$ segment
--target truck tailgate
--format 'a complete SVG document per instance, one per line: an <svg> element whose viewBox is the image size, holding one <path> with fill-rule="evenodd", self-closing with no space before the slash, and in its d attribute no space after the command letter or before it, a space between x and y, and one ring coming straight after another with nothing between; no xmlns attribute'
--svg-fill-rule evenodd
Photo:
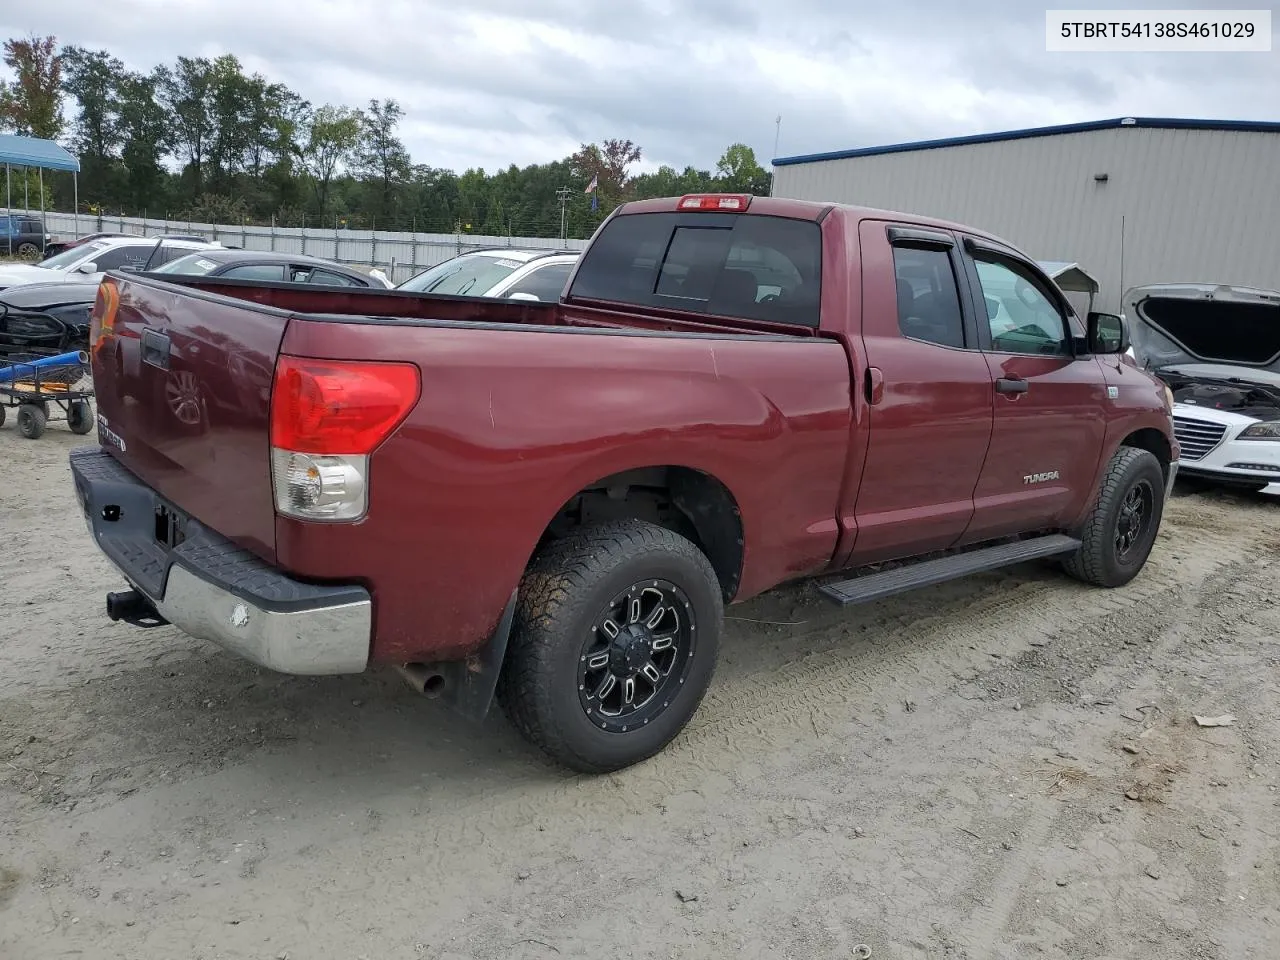
<svg viewBox="0 0 1280 960"><path fill-rule="evenodd" d="M199 290L108 275L101 286L93 312L92 365L97 403L99 442L124 465L178 509L268 561L275 560L275 520L269 445L271 383L275 362L290 314L269 306L211 296Z"/></svg>

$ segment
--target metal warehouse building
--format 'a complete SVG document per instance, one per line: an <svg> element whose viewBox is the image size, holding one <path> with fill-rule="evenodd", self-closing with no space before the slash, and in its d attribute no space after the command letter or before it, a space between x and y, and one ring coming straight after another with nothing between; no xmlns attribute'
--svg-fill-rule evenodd
<svg viewBox="0 0 1280 960"><path fill-rule="evenodd" d="M941 217L990 231L1015 244L1038 261L1076 261L1100 282L1096 309L1118 311L1125 289L1154 282L1195 281L1280 289L1280 123L1138 118L1125 118L775 159L774 196L848 203Z"/></svg>

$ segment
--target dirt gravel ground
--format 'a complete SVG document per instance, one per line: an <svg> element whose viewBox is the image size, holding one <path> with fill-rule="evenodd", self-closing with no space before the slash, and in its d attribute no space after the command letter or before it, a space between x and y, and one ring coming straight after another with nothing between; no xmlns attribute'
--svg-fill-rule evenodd
<svg viewBox="0 0 1280 960"><path fill-rule="evenodd" d="M143 632L106 621L101 596L120 586L75 515L65 455L79 440L57 424L38 442L20 440L9 423L0 441L0 958L218 958L760 958L1221 960L1280 956L1280 712L1279 497L1198 491L1175 497L1148 570L1125 590L1093 591L1035 564L843 612L827 606L807 587L789 587L732 610L723 663L696 722L662 755L634 769L596 779L567 775L527 749L497 712L479 730L463 727L390 675L300 680L263 671L166 627ZM1193 715L1236 716L1232 726L1198 728Z"/></svg>

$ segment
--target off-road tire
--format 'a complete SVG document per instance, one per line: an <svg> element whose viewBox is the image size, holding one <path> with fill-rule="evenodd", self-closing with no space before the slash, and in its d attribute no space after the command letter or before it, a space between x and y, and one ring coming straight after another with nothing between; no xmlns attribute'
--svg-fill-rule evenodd
<svg viewBox="0 0 1280 960"><path fill-rule="evenodd" d="M88 400L75 400L68 405L67 418L67 424L72 433L79 435L87 435L94 427L94 420Z"/></svg>
<svg viewBox="0 0 1280 960"><path fill-rule="evenodd" d="M16 423L20 433L25 439L35 440L43 436L47 425L47 415L44 409L36 404L23 403L18 406Z"/></svg>
<svg viewBox="0 0 1280 960"><path fill-rule="evenodd" d="M596 774L622 769L655 755L677 736L699 707L714 673L723 621L723 601L719 582L706 556L689 539L651 523L629 520L596 525L548 546L530 565L520 587L513 626L497 692L504 710L522 735L556 761L578 772ZM660 582L672 584L687 598L693 640L681 682L667 687L666 706L647 722L624 732L613 732L596 725L580 700L580 663L585 663L584 644L598 633L596 626L619 593L631 586Z"/></svg>
<svg viewBox="0 0 1280 960"><path fill-rule="evenodd" d="M1147 450L1122 445L1112 457L1102 480L1097 499L1081 533L1082 547L1062 562L1063 570L1076 579L1095 586L1111 588L1126 585L1140 572L1147 560L1159 530L1165 502L1165 476L1159 460ZM1150 492L1149 513L1139 536L1126 556L1120 557L1116 541L1117 527L1125 499L1136 489Z"/></svg>

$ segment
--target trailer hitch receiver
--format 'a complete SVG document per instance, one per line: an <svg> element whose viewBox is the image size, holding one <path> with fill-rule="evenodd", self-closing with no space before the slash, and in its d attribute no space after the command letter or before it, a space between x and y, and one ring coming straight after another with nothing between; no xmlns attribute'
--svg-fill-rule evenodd
<svg viewBox="0 0 1280 960"><path fill-rule="evenodd" d="M166 625L167 621L161 616L149 599L135 589L121 592L109 592L106 597L107 615L112 621L122 621L133 626L147 628Z"/></svg>

